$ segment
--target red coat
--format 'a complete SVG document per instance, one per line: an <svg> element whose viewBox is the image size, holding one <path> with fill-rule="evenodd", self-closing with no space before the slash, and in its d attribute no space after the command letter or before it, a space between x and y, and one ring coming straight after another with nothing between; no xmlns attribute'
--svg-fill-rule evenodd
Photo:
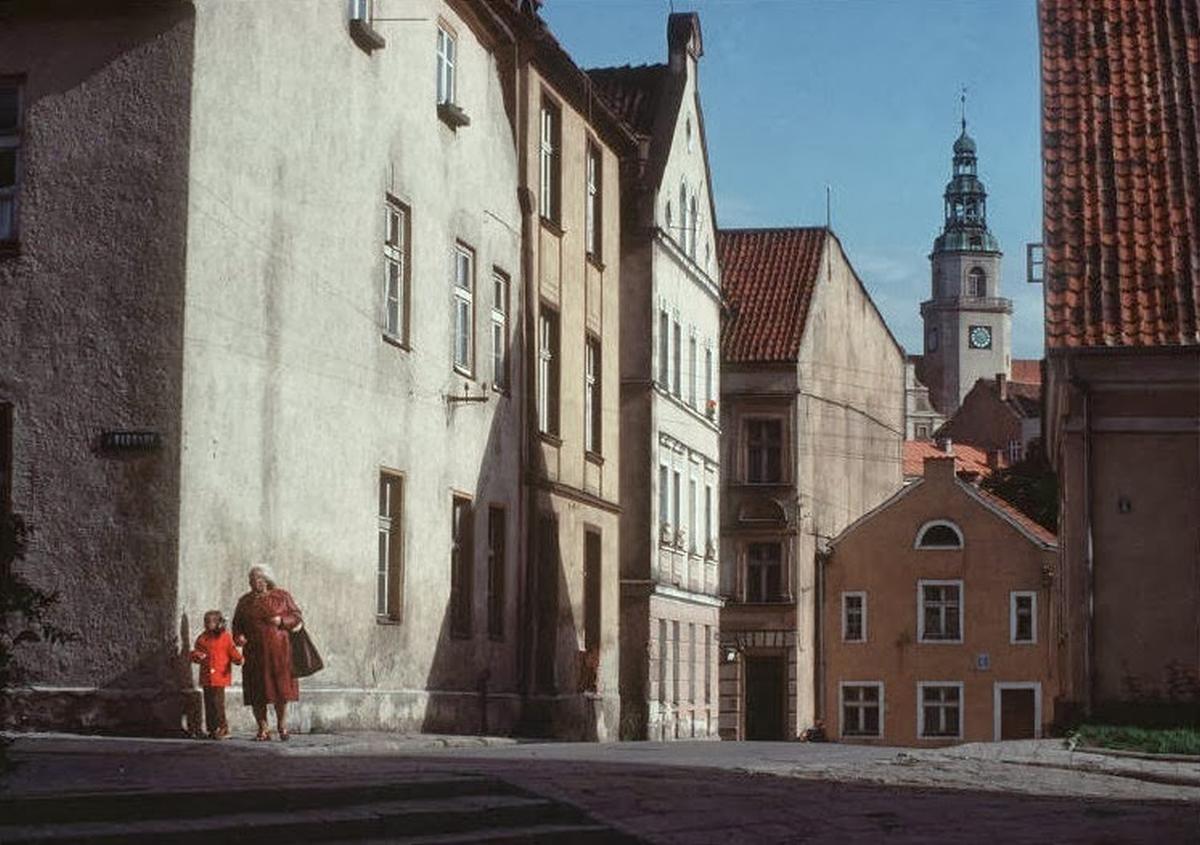
<svg viewBox="0 0 1200 845"><path fill-rule="evenodd" d="M296 701L299 697L299 683L292 671L290 637L288 632L302 623L301 611L289 593L276 587L262 595L250 592L242 596L237 605L232 625L233 636L244 636L246 640L245 650L246 662L242 675L244 699L245 705L259 705ZM278 616L282 623L277 626L270 620Z"/></svg>
<svg viewBox="0 0 1200 845"><path fill-rule="evenodd" d="M235 645L229 630L223 630L218 633L213 633L205 630L197 639L191 654L191 661L200 664L200 685L204 687L229 687L232 679L232 664L242 664L243 657Z"/></svg>

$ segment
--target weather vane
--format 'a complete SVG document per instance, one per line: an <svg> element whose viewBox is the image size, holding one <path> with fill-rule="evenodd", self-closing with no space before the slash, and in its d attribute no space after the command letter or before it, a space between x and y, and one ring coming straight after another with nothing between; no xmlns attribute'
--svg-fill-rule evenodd
<svg viewBox="0 0 1200 845"><path fill-rule="evenodd" d="M961 123L962 131L965 135L966 128L965 111L965 105L967 90L967 86L963 85L961 86L960 99Z"/></svg>

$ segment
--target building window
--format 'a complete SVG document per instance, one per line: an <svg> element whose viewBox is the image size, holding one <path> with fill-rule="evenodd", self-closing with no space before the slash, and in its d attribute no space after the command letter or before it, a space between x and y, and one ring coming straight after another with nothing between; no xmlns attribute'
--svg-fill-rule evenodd
<svg viewBox="0 0 1200 845"><path fill-rule="evenodd" d="M601 259L602 212L602 166L600 148L594 143L589 141L587 149L586 172L585 238L587 255L598 263Z"/></svg>
<svg viewBox="0 0 1200 845"><path fill-rule="evenodd" d="M689 480L689 522L688 526L689 534L689 551L694 555L697 551L697 536L699 535L698 510L698 484L694 477Z"/></svg>
<svg viewBox="0 0 1200 845"><path fill-rule="evenodd" d="M745 423L747 464L746 465L746 481L750 483L778 483L782 481L782 419L747 419Z"/></svg>
<svg viewBox="0 0 1200 845"><path fill-rule="evenodd" d="M778 602L782 600L782 545L776 542L749 543L747 551L746 601L750 603Z"/></svg>
<svg viewBox="0 0 1200 845"><path fill-rule="evenodd" d="M505 622L504 618L506 586L506 510L500 506L490 506L489 510L488 529L488 633L491 640L503 641L505 637Z"/></svg>
<svg viewBox="0 0 1200 845"><path fill-rule="evenodd" d="M695 623L688 623L688 639L689 643L688 658L689 671L688 674L688 694L687 701L691 704L696 703L696 680L698 672L697 659L697 651L696 628Z"/></svg>
<svg viewBox="0 0 1200 845"><path fill-rule="evenodd" d="M925 523L919 530L915 547L923 549L958 549L963 547L964 543L961 531L954 523L942 520Z"/></svg>
<svg viewBox="0 0 1200 845"><path fill-rule="evenodd" d="M585 390L584 394L585 404L585 439L586 449L596 455L602 454L602 431L601 420L602 402L601 379L601 351L599 339L587 337L585 347Z"/></svg>
<svg viewBox="0 0 1200 845"><path fill-rule="evenodd" d="M691 406L696 407L697 403L698 375L698 348L696 339L694 336L689 339L689 372L688 376L689 392L688 401Z"/></svg>
<svg viewBox="0 0 1200 845"><path fill-rule="evenodd" d="M982 298L987 295L986 288L986 275L983 269L979 267L974 267L968 272L967 279L967 296L971 298Z"/></svg>
<svg viewBox="0 0 1200 845"><path fill-rule="evenodd" d="M668 312L662 310L659 317L659 383L665 392L670 389L670 324Z"/></svg>
<svg viewBox="0 0 1200 845"><path fill-rule="evenodd" d="M711 347L705 347L705 400L710 403L715 400L714 387L713 355Z"/></svg>
<svg viewBox="0 0 1200 845"><path fill-rule="evenodd" d="M681 248L686 252L686 248L688 233L688 223L687 188L685 182L681 181L679 189L679 212L681 219L679 236L677 242Z"/></svg>
<svg viewBox="0 0 1200 845"><path fill-rule="evenodd" d="M677 319L673 323L673 368L672 391L677 398L682 398L682 342L681 325Z"/></svg>
<svg viewBox="0 0 1200 845"><path fill-rule="evenodd" d="M561 180L560 129L560 113L557 106L547 100L543 100L541 109L540 146L539 150L540 170L540 190L539 199L542 218L558 225L560 218L560 205L559 201Z"/></svg>
<svg viewBox="0 0 1200 845"><path fill-rule="evenodd" d="M406 347L409 342L409 300L410 286L409 269L411 264L409 211L407 207L389 198L385 203L385 239L383 247L384 261L384 311L383 328L386 335Z"/></svg>
<svg viewBox="0 0 1200 845"><path fill-rule="evenodd" d="M1008 444L1008 460L1010 464L1015 464L1021 461L1023 457L1023 446L1021 440L1011 440Z"/></svg>
<svg viewBox="0 0 1200 845"><path fill-rule="evenodd" d="M918 685L919 709L919 726L918 736L922 738L960 738L962 734L961 713L962 685L958 683L922 683Z"/></svg>
<svg viewBox="0 0 1200 845"><path fill-rule="evenodd" d="M930 432L929 425L925 424L916 424L914 436L916 440L928 440L930 436Z"/></svg>
<svg viewBox="0 0 1200 845"><path fill-rule="evenodd" d="M867 618L866 593L859 591L842 593L842 638L844 642L867 642Z"/></svg>
<svg viewBox="0 0 1200 845"><path fill-rule="evenodd" d="M670 523L670 498L669 477L670 471L667 465L660 463L659 470L659 521L663 529L663 543L669 542L666 529Z"/></svg>
<svg viewBox="0 0 1200 845"><path fill-rule="evenodd" d="M934 642L962 642L962 581L941 581L919 580L918 585L918 641L923 643Z"/></svg>
<svg viewBox="0 0 1200 845"><path fill-rule="evenodd" d="M687 236L688 236L688 254L694 260L696 256L698 233L698 212L696 196L693 194L689 200L689 224Z"/></svg>
<svg viewBox="0 0 1200 845"><path fill-rule="evenodd" d="M454 368L465 375L472 376L474 356L474 253L467 245L457 244L454 251L454 271L453 294L454 318Z"/></svg>
<svg viewBox="0 0 1200 845"><path fill-rule="evenodd" d="M704 548L704 553L706 557L714 557L713 507L713 489L711 485L706 485L705 490L704 513L705 517Z"/></svg>
<svg viewBox="0 0 1200 845"><path fill-rule="evenodd" d="M1014 644L1032 644L1037 642L1037 627L1036 618L1037 596L1036 592L1028 591L1015 591L1010 594L1010 642Z"/></svg>
<svg viewBox="0 0 1200 845"><path fill-rule="evenodd" d="M938 349L939 341L939 336L938 329L935 327L929 330L926 337L926 351L933 352Z"/></svg>
<svg viewBox="0 0 1200 845"><path fill-rule="evenodd" d="M882 737L883 685L877 682L860 683L840 683L841 713L841 735L848 737Z"/></svg>
<svg viewBox="0 0 1200 845"><path fill-rule="evenodd" d="M398 622L402 615L403 579L403 477L397 474L382 471L379 478L378 523L377 616Z"/></svg>
<svg viewBox="0 0 1200 845"><path fill-rule="evenodd" d="M601 645L602 629L602 538L599 530L585 529L584 570L583 574L584 646L586 651L598 654ZM596 688L593 680L592 689Z"/></svg>
<svg viewBox="0 0 1200 845"><path fill-rule="evenodd" d="M703 628L704 644L704 676L703 703L707 705L711 704L712 668L712 633L711 626L705 625Z"/></svg>
<svg viewBox="0 0 1200 845"><path fill-rule="evenodd" d="M685 127L686 149L689 154L693 149L693 136L691 119L689 114L685 121Z"/></svg>
<svg viewBox="0 0 1200 845"><path fill-rule="evenodd" d="M20 153L22 129L22 87L16 80L0 78L0 243L17 241L17 195L21 172L21 158Z"/></svg>
<svg viewBox="0 0 1200 845"><path fill-rule="evenodd" d="M674 619L671 623L671 635L672 639L671 643L672 653L672 694L671 703L678 704L680 700L680 622Z"/></svg>
<svg viewBox="0 0 1200 845"><path fill-rule="evenodd" d="M658 630L658 700L661 713L662 707L666 702L668 657L667 659L668 639L668 625L667 620L659 618Z"/></svg>
<svg viewBox="0 0 1200 845"><path fill-rule="evenodd" d="M493 297L491 317L492 353L492 376L494 389L505 392L509 385L508 362L508 319L510 303L510 278L498 269L493 269Z"/></svg>
<svg viewBox="0 0 1200 845"><path fill-rule="evenodd" d="M676 469L673 473L672 484L672 522L676 532L675 545L678 545L678 538L682 532L681 513L682 506L681 485L681 472Z"/></svg>
<svg viewBox="0 0 1200 845"><path fill-rule="evenodd" d="M456 40L453 34L440 25L437 30L437 104L456 103Z"/></svg>
<svg viewBox="0 0 1200 845"><path fill-rule="evenodd" d="M559 431L559 328L557 312L543 305L539 315L538 403L539 430L546 434L557 435Z"/></svg>
<svg viewBox="0 0 1200 845"><path fill-rule="evenodd" d="M468 638L472 636L473 626L473 509L469 498L454 495L452 503L450 595L451 615L451 633L453 637Z"/></svg>

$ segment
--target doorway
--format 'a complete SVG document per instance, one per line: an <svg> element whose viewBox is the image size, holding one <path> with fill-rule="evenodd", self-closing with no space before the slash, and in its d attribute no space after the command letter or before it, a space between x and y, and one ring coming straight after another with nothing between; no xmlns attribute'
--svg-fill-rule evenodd
<svg viewBox="0 0 1200 845"><path fill-rule="evenodd" d="M784 740L786 732L786 664L783 656L748 656L744 658L745 676L745 739L751 741Z"/></svg>
<svg viewBox="0 0 1200 845"><path fill-rule="evenodd" d="M1040 683L996 683L994 695L994 731L996 740L1012 740L1041 738L1041 718Z"/></svg>

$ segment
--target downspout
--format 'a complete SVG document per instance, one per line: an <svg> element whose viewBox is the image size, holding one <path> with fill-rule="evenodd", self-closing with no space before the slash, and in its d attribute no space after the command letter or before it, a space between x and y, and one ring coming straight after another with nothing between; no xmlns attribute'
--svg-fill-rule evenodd
<svg viewBox="0 0 1200 845"><path fill-rule="evenodd" d="M1095 703L1095 673L1094 669L1095 653L1095 592L1093 511L1092 464L1093 448L1091 432L1091 396L1087 382L1073 376L1070 383L1083 394L1083 469L1083 507L1085 570L1085 601L1086 613L1084 631L1085 714L1091 717Z"/></svg>
<svg viewBox="0 0 1200 845"><path fill-rule="evenodd" d="M815 602L816 608L814 641L816 650L815 697L814 720L818 723L824 723L825 719L826 670L824 625L826 576L825 569L829 562L832 552L827 549L817 551L815 559L816 565L816 589Z"/></svg>

